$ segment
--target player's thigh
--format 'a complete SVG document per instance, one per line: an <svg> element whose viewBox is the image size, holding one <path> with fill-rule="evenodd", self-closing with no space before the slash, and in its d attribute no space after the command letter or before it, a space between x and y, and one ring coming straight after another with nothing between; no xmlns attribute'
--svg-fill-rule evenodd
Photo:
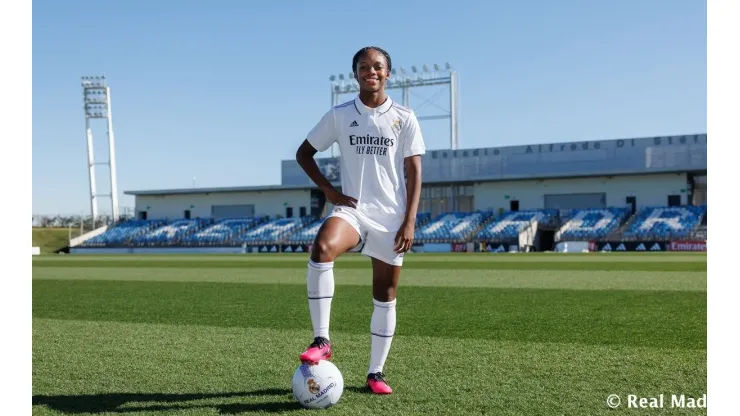
<svg viewBox="0 0 740 416"><path fill-rule="evenodd" d="M359 232L348 220L340 217L330 216L324 222L317 233L312 250L311 259L315 262L330 262L340 255L350 250L355 247L360 243L361 239Z"/></svg>
<svg viewBox="0 0 740 416"><path fill-rule="evenodd" d="M396 253L394 249L396 233L390 232L385 232L369 231L366 237L362 253L372 259L373 279L373 297L379 301L386 302L395 299L397 287L400 280L401 267L403 262L404 253Z"/></svg>

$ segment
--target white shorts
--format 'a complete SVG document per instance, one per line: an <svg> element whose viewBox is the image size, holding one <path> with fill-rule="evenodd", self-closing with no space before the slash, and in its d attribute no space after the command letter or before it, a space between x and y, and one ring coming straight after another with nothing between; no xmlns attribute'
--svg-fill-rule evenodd
<svg viewBox="0 0 740 416"><path fill-rule="evenodd" d="M351 251L357 251L357 248L361 246L361 253L366 256L377 259L391 265L397 266L401 266L403 262L404 253L397 253L394 251L395 239L397 231L389 232L380 231L367 225L363 218L355 209L342 206L336 206L328 217L337 217L345 220L357 231L361 239L360 243Z"/></svg>

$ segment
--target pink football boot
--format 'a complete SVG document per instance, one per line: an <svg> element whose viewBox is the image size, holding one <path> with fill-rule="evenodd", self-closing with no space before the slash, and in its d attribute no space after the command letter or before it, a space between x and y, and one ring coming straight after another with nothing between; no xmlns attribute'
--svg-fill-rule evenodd
<svg viewBox="0 0 740 416"><path fill-rule="evenodd" d="M367 384L372 393L377 394L392 394L392 389L385 380L385 375L381 372L369 374L367 378Z"/></svg>
<svg viewBox="0 0 740 416"><path fill-rule="evenodd" d="M320 360L328 360L331 358L332 354L331 346L329 340L323 337L316 337L313 342L304 353L299 356L300 361L313 365L317 365Z"/></svg>

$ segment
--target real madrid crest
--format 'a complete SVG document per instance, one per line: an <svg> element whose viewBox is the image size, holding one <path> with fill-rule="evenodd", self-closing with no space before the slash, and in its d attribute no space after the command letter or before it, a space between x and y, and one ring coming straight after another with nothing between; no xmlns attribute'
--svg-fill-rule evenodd
<svg viewBox="0 0 740 416"><path fill-rule="evenodd" d="M400 133L402 127L400 119L396 119L393 123L392 127L393 129L396 133Z"/></svg>

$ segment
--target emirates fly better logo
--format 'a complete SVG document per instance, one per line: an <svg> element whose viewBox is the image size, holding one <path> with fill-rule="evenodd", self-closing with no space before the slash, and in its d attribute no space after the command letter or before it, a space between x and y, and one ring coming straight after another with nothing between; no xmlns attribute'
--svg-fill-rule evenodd
<svg viewBox="0 0 740 416"><path fill-rule="evenodd" d="M395 139L382 136L359 135L349 135L349 144L355 148L356 154L373 155L386 156L389 147L395 146Z"/></svg>

